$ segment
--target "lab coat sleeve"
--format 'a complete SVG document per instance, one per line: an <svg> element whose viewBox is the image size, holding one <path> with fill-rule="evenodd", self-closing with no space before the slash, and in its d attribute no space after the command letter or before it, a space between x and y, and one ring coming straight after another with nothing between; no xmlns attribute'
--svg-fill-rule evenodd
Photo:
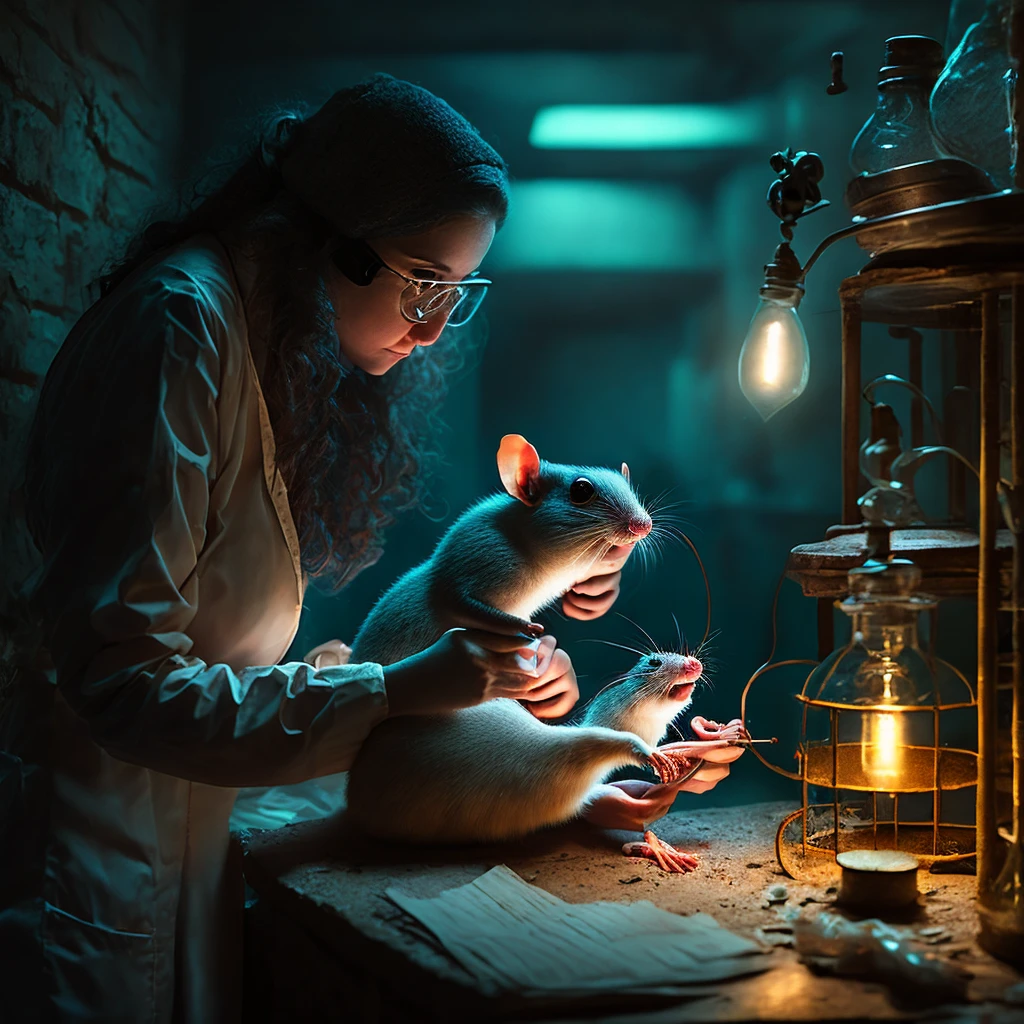
<svg viewBox="0 0 1024 1024"><path fill-rule="evenodd" d="M43 393L26 482L30 524L45 561L34 592L62 696L88 724L95 742L119 759L187 779L222 786L282 785L348 769L365 735L388 714L382 668L374 663L314 669L303 662L253 667L236 672L224 664L208 664L190 654L189 625L197 611L194 573L206 536L211 489L217 478L218 431L234 427L223 421L218 403L228 322L203 286L183 276L181 281L152 280L99 304L57 358Z"/></svg>

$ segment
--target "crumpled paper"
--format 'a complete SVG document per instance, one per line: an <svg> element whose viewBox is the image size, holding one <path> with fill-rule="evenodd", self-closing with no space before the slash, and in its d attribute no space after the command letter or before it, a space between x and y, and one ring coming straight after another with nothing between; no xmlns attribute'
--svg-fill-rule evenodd
<svg viewBox="0 0 1024 1024"><path fill-rule="evenodd" d="M649 902L569 904L526 882L503 864L463 886L448 890L432 898L418 898L391 887L386 896L430 931L449 954L469 972L486 992L514 991L526 994L589 993L705 983L767 970L769 962L756 943L721 928L713 917L701 912L685 917L659 909Z"/></svg>

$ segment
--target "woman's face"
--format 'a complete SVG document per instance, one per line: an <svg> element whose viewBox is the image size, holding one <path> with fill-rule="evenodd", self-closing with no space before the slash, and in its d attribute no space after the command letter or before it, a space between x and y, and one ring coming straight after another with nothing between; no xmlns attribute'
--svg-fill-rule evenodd
<svg viewBox="0 0 1024 1024"><path fill-rule="evenodd" d="M354 284L330 263L325 285L337 315L335 326L341 351L353 364L371 375L382 375L407 356L418 346L434 344L445 326L446 318L441 316L422 324L408 322L400 313L400 297L407 283L386 270L380 270L368 287ZM418 234L391 238L369 238L368 243L389 266L408 277L454 281L464 279L479 267L495 235L495 221L488 217L460 215Z"/></svg>

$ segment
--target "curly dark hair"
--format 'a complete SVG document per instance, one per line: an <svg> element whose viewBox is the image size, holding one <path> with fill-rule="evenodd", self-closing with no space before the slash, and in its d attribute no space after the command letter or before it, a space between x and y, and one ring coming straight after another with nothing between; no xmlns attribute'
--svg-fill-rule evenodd
<svg viewBox="0 0 1024 1024"><path fill-rule="evenodd" d="M435 345L420 348L379 378L340 362L334 328L335 312L323 283L337 229L302 204L283 186L278 164L303 113L283 110L266 118L254 146L223 183L203 195L199 184L181 216L151 224L129 244L126 255L99 279L100 292L104 296L153 255L199 234L229 230L259 269L247 305L248 324L268 342L263 388L275 436L278 464L286 484L301 547L303 567L325 589L337 591L380 556L384 530L399 511L427 503L430 481L440 460L437 438L441 424L437 412L450 378L482 342L479 319L473 321L474 330L447 328ZM503 187L492 182L462 182L432 195L429 208L360 229L360 237L412 235L457 214L489 215L500 227L507 213L507 178Z"/></svg>

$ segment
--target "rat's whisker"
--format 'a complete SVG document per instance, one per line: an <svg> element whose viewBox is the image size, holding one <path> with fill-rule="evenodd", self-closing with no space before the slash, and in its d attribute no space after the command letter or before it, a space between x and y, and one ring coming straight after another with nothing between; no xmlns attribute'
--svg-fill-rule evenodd
<svg viewBox="0 0 1024 1024"><path fill-rule="evenodd" d="M583 638L577 642L584 642L597 643L625 650L642 657L646 656L647 652L622 644L598 638Z"/></svg>
<svg viewBox="0 0 1024 1024"><path fill-rule="evenodd" d="M674 612L672 611L671 616L676 628L677 638L677 650L682 648L683 641L681 628L678 620Z"/></svg>
<svg viewBox="0 0 1024 1024"><path fill-rule="evenodd" d="M634 620L627 616L621 612L616 612L618 616L635 627L649 643L653 651L658 652L659 650L658 646L648 632Z"/></svg>

